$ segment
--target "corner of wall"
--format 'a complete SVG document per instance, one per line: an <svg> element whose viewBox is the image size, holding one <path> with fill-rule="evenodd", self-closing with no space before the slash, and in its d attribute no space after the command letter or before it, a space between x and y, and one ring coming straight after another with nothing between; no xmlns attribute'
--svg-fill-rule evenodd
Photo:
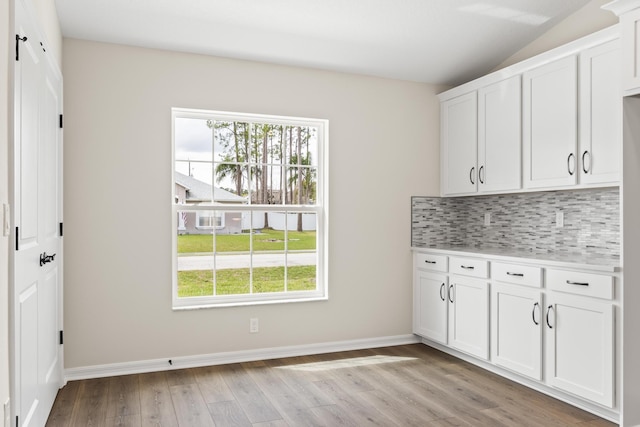
<svg viewBox="0 0 640 427"><path fill-rule="evenodd" d="M580 38L618 23L618 18L612 13L601 8L605 4L612 0L591 0L590 2L566 18L500 64L493 71L501 69Z"/></svg>

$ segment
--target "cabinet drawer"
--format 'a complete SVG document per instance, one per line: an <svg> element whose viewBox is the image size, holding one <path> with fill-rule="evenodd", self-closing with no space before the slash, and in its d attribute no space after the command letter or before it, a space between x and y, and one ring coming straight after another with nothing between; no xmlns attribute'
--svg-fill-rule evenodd
<svg viewBox="0 0 640 427"><path fill-rule="evenodd" d="M546 272L546 283L548 288L552 290L569 293L611 300L614 296L613 289L614 280L612 276L573 271L568 271L548 269Z"/></svg>
<svg viewBox="0 0 640 427"><path fill-rule="evenodd" d="M450 273L480 278L488 278L488 261L475 259L456 257L450 257Z"/></svg>
<svg viewBox="0 0 640 427"><path fill-rule="evenodd" d="M539 288L542 284L542 269L539 267L500 263L493 262L491 271L493 279L498 281Z"/></svg>
<svg viewBox="0 0 640 427"><path fill-rule="evenodd" d="M415 267L421 269L425 270L429 270L441 272L447 272L447 256L443 255L428 254L422 253L415 253Z"/></svg>

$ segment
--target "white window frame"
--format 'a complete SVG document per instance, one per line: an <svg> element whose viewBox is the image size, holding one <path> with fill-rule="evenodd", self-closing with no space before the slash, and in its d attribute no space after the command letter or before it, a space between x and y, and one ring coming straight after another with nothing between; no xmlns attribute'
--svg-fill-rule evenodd
<svg viewBox="0 0 640 427"><path fill-rule="evenodd" d="M267 122L279 125L313 127L318 129L316 200L314 205L305 205L289 204L285 205L227 204L217 204L180 205L175 202L171 204L172 214L172 306L174 310L282 303L328 300L328 225L329 221L328 208L328 145L329 125L328 120L307 118L228 112L178 108L171 108L171 180L172 196L171 200L175 200L175 122L177 118L213 119L219 121ZM312 291L291 291L255 294L224 295L178 298L177 267L177 240L178 232L176 216L182 210L189 211L218 211L223 212L260 212L315 213L317 218L316 233L316 289Z"/></svg>

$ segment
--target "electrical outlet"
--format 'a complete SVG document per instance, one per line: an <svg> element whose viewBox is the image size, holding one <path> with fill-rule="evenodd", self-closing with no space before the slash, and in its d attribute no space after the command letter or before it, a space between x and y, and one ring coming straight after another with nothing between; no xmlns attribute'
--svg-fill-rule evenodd
<svg viewBox="0 0 640 427"><path fill-rule="evenodd" d="M250 323L249 332L252 333L258 333L259 331L259 323L258 318L250 318Z"/></svg>
<svg viewBox="0 0 640 427"><path fill-rule="evenodd" d="M491 214L488 212L484 214L484 226L490 226L491 222Z"/></svg>
<svg viewBox="0 0 640 427"><path fill-rule="evenodd" d="M556 211L556 227L559 228L564 227L564 212L562 211Z"/></svg>

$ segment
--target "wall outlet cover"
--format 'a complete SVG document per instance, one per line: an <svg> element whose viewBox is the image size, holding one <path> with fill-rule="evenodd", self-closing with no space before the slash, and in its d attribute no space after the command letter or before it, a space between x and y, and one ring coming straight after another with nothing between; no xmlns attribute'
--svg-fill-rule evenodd
<svg viewBox="0 0 640 427"><path fill-rule="evenodd" d="M252 333L258 333L259 331L259 323L258 318L250 318L250 325L249 332Z"/></svg>
<svg viewBox="0 0 640 427"><path fill-rule="evenodd" d="M490 226L491 222L491 214L487 212L487 213L484 214L484 226Z"/></svg>
<svg viewBox="0 0 640 427"><path fill-rule="evenodd" d="M556 227L559 228L564 227L564 212L562 211L557 211L556 214Z"/></svg>

